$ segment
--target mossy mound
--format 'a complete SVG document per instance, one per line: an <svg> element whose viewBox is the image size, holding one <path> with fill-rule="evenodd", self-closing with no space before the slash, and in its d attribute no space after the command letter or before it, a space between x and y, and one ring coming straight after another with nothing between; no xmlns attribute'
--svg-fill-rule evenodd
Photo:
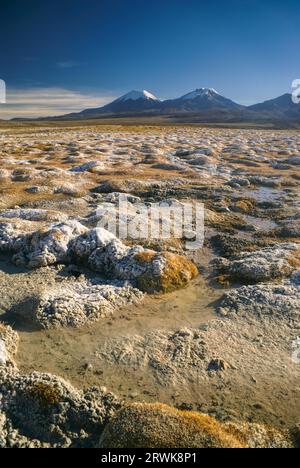
<svg viewBox="0 0 300 468"><path fill-rule="evenodd" d="M136 255L135 260L142 264L146 263L151 264L144 274L137 278L137 284L139 289L145 292L151 293L160 292L164 293L171 292L184 287L193 279L198 275L198 270L195 264L184 256L168 252L157 254L154 252L149 252L145 251ZM159 272L155 272L157 264L163 264L163 268L159 269Z"/></svg>
<svg viewBox="0 0 300 468"><path fill-rule="evenodd" d="M194 412L181 411L163 404L155 403L156 404L136 403L127 406L120 410L111 420L104 430L100 440L100 448L214 448L244 448L245 444L236 433L232 434L230 428L227 429L213 418L209 416Z"/></svg>

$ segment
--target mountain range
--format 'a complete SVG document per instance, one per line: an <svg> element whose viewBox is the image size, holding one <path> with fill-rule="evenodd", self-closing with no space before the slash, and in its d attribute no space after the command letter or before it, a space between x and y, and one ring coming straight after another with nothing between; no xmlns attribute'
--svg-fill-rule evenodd
<svg viewBox="0 0 300 468"><path fill-rule="evenodd" d="M300 127L300 104L293 103L291 94L285 94L277 98L247 107L239 104L221 95L214 88L199 88L178 98L165 100L162 101L148 91L131 91L108 104L100 108L88 109L79 112L40 120L62 120L95 119L129 117L161 117L168 118L174 121L188 122L243 123L251 123L272 124L285 127Z"/></svg>

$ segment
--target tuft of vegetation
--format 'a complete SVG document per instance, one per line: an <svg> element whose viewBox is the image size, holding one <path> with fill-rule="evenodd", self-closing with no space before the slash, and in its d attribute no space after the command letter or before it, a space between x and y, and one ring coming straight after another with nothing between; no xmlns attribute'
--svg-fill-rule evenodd
<svg viewBox="0 0 300 468"><path fill-rule="evenodd" d="M156 403L152 404L144 403L137 403L126 406L115 415L104 429L100 441L100 448L214 448L246 448L245 442L237 431L232 431L229 427L228 429L212 417L200 413L180 410L176 409L164 404Z"/></svg>
<svg viewBox="0 0 300 468"><path fill-rule="evenodd" d="M249 214L253 213L254 208L254 204L255 204L253 200L249 200L245 199L244 200L240 200L236 202L235 206L235 210L240 212L243 213Z"/></svg>
<svg viewBox="0 0 300 468"><path fill-rule="evenodd" d="M151 252L142 252L136 256L137 261L144 263L149 263L158 257L162 257L166 260L166 264L162 273L160 276L153 276L151 270L140 277L137 280L139 288L144 291L150 293L160 292L165 293L171 292L185 287L191 279L195 278L198 274L198 270L195 264L191 261L183 256L169 252L165 252L157 254L150 251Z"/></svg>
<svg viewBox="0 0 300 468"><path fill-rule="evenodd" d="M296 269L300 268L300 250L297 250L293 252L292 256L291 256L287 258L288 263L294 268Z"/></svg>
<svg viewBox="0 0 300 468"><path fill-rule="evenodd" d="M60 401L61 397L59 390L52 385L47 383L41 382L34 382L29 389L29 393L31 397L40 403L43 407L47 408L58 405Z"/></svg>

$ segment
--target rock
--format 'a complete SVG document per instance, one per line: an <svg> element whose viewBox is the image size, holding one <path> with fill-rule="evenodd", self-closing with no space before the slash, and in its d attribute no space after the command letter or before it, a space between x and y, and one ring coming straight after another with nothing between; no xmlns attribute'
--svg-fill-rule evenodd
<svg viewBox="0 0 300 468"><path fill-rule="evenodd" d="M84 172L89 171L96 168L103 169L104 169L104 165L102 162L98 161L90 161L79 166L73 167L71 170L71 172Z"/></svg>
<svg viewBox="0 0 300 468"><path fill-rule="evenodd" d="M229 257L238 256L242 252L248 252L258 250L258 246L256 242L247 239L236 237L231 236L223 234L219 234L212 237L211 242L212 246L216 248L223 257Z"/></svg>
<svg viewBox="0 0 300 468"><path fill-rule="evenodd" d="M52 193L52 191L50 187L44 186L33 186L26 188L26 192L29 193L35 194L44 193Z"/></svg>
<svg viewBox="0 0 300 468"><path fill-rule="evenodd" d="M105 423L120 406L120 401L111 393L103 392L96 387L83 391L78 391L63 379L52 375L35 372L28 375L22 375L16 371L12 373L3 373L0 367L0 398L1 402L0 423L0 447L5 448L27 448L31 447L42 448L67 448L94 447L99 438Z"/></svg>
<svg viewBox="0 0 300 468"><path fill-rule="evenodd" d="M121 307L141 301L144 295L138 290L123 283L117 284L94 284L85 280L84 281L63 283L52 290L47 290L42 294L36 297L30 298L31 310L26 309L25 315L21 303L18 309L22 319L26 321L30 321L42 328L73 327L78 327L95 322L102 318L112 315L115 310Z"/></svg>
<svg viewBox="0 0 300 468"><path fill-rule="evenodd" d="M8 355L6 347L4 342L1 338L0 341L0 366L5 366L7 363L8 359Z"/></svg>
<svg viewBox="0 0 300 468"><path fill-rule="evenodd" d="M68 216L59 212L47 210L39 209L31 209L17 208L10 210L2 211L0 214L1 219L2 218L15 219L19 219L23 220L40 222L44 221L51 222L64 222L68 220Z"/></svg>
<svg viewBox="0 0 300 468"><path fill-rule="evenodd" d="M231 367L227 362L222 359L219 359L217 358L210 361L208 368L209 371L224 371L230 368Z"/></svg>
<svg viewBox="0 0 300 468"><path fill-rule="evenodd" d="M239 281L248 283L269 281L273 279L286 277L291 275L296 270L300 267L300 244L290 244L276 244L275 246L269 247L253 252L240 253L234 260L229 261L224 259L223 263L220 259L218 265L221 269Z"/></svg>
<svg viewBox="0 0 300 468"><path fill-rule="evenodd" d="M19 340L18 334L9 326L4 325L0 321L0 368L8 366L15 366L14 360L13 360L17 352Z"/></svg>
<svg viewBox="0 0 300 468"><path fill-rule="evenodd" d="M299 238L300 236L300 221L296 219L297 220L291 220L287 222L282 226L276 229L275 231L275 235L282 238Z"/></svg>
<svg viewBox="0 0 300 468"><path fill-rule="evenodd" d="M145 249L141 246L128 247L107 230L100 228L90 230L77 221L69 220L63 223L54 224L47 228L27 234L20 234L14 230L13 225L4 224L2 228L2 239L0 236L0 248L8 250L12 249L16 252L12 259L15 264L36 268L62 263L85 264L95 271L114 279L133 280L142 291L149 292L168 292L183 287L192 279L197 276L198 271L194 263L184 257L174 253L166 252L157 252Z"/></svg>
<svg viewBox="0 0 300 468"><path fill-rule="evenodd" d="M272 188L276 188L280 187L281 181L280 183L280 179L275 178L271 178L262 176L250 176L248 178L251 184L260 186Z"/></svg>
<svg viewBox="0 0 300 468"><path fill-rule="evenodd" d="M65 223L53 224L49 229L37 231L24 239L24 244L17 254L13 258L13 262L20 264L20 263L24 264L30 268L36 268L53 264L67 262L69 261L68 252L70 240L88 231L83 225L76 221L68 221Z"/></svg>
<svg viewBox="0 0 300 468"><path fill-rule="evenodd" d="M77 184L69 183L66 182L59 185L55 185L53 189L53 193L56 194L62 194L74 197L79 197L83 195L83 190L80 184L78 186L78 182Z"/></svg>
<svg viewBox="0 0 300 468"><path fill-rule="evenodd" d="M197 276L198 271L195 265L190 261L182 256L168 252L157 253L151 250L146 250L140 246L136 246L132 248L126 246L119 240L104 230L99 230L98 234L90 233L88 237L92 236L92 243L90 240L86 241L85 237L78 239L73 243L72 247L75 253L80 252L81 258L87 257L91 250L91 246L96 247L88 257L88 265L94 270L100 273L104 273L110 277L126 280L135 280L139 289L145 292L168 292L183 287L192 279Z"/></svg>
<svg viewBox="0 0 300 468"><path fill-rule="evenodd" d="M93 371L93 365L90 363L86 363L84 367L86 371L91 372Z"/></svg>
<svg viewBox="0 0 300 468"><path fill-rule="evenodd" d="M0 168L0 181L6 181L11 178L11 171L2 168L1 170Z"/></svg>
<svg viewBox="0 0 300 468"><path fill-rule="evenodd" d="M222 312L222 315L231 316L237 315L245 317L253 315L258 317L263 316L273 316L288 321L292 320L298 322L300 318L300 287L289 283L281 285L264 284L252 286L244 286L234 290L225 293L221 302L219 310Z"/></svg>
<svg viewBox="0 0 300 468"><path fill-rule="evenodd" d="M249 423L233 423L225 423L224 427L228 429L230 432L235 433L239 440L243 440L247 447L259 449L260 448L295 448L293 441L288 431L282 431L282 432L271 427L265 426L261 424Z"/></svg>
<svg viewBox="0 0 300 468"><path fill-rule="evenodd" d="M288 158L283 160L283 162L291 165L298 166L300 165L300 156L292 156Z"/></svg>
<svg viewBox="0 0 300 468"><path fill-rule="evenodd" d="M250 185L250 181L248 179L244 178L233 177L230 181L229 181L226 183L230 186L236 187L235 186L245 187L249 187Z"/></svg>

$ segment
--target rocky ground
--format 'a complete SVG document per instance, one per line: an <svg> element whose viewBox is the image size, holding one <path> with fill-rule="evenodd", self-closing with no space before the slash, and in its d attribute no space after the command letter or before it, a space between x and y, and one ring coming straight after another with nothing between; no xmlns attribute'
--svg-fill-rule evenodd
<svg viewBox="0 0 300 468"><path fill-rule="evenodd" d="M194 127L88 127L67 129L5 129L0 132L0 288L0 445L5 446L114 446L116 438L124 445L157 446L178 444L177 424L186 424L186 438L192 446L207 446L207 428L212 444L223 446L295 446L299 437L300 395L297 339L300 334L300 201L299 193L300 139L298 132L257 130L203 129ZM166 206L203 203L205 211L205 244L191 251L186 241L196 239L195 224L178 236L160 239L131 236L125 239L99 226L100 213L105 212L109 222L117 212L120 193L127 201L129 219L133 219L142 203L164 202ZM169 441L137 438L137 429L145 418L153 428L166 411L171 423L165 430ZM37 416L26 424L25 407ZM133 422L131 427L122 427L124 417ZM153 405L157 401L179 409Z"/></svg>

